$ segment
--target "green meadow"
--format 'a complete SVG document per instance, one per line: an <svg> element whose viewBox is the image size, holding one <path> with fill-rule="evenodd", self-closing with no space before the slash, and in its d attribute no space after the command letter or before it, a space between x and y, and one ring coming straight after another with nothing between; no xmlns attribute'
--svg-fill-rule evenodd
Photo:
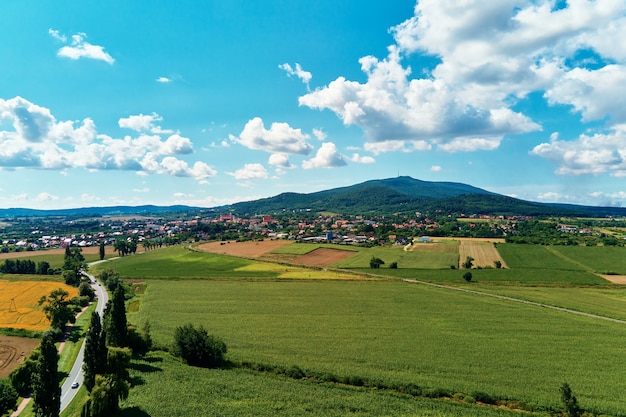
<svg viewBox="0 0 626 417"><path fill-rule="evenodd" d="M124 415L333 415L508 415L514 413L457 401L413 397L391 391L291 378L243 368L236 364L287 368L297 366L308 374L355 378L386 386L416 384L425 392L446 392L457 400L481 393L520 404L541 414L560 406L558 387L568 381L583 408L598 414L626 415L622 398L626 383L619 369L626 369L626 357L623 353L626 324L455 290L459 288L513 297L619 319L626 319L626 291L589 272L600 264L603 254L584 256L567 248L498 244L498 248L510 269L474 269L472 283L464 282L461 270L416 267L435 252L406 252L401 248L360 248L353 257L381 257L386 263L380 270L344 265L345 270L376 274L379 280L327 279L276 279L283 265L197 252L179 246L122 258L96 267L113 267L126 279L146 279L145 290L135 298L129 320L139 325L149 321L155 345L166 351L172 345L174 329L185 322L200 325L225 341L234 369L208 370L187 367L165 353L153 353L147 363L137 362L132 373L137 383L126 402ZM449 289L409 283L404 278L448 285ZM396 270L386 264L407 255ZM294 268L290 278L298 278L299 272Z"/></svg>

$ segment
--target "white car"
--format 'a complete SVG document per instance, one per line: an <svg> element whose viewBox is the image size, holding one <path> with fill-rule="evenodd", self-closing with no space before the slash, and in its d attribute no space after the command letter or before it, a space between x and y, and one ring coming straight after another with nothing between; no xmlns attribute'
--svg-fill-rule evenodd
<svg viewBox="0 0 626 417"><path fill-rule="evenodd" d="M72 389L75 389L79 387L79 383L78 382L74 382L71 386Z"/></svg>

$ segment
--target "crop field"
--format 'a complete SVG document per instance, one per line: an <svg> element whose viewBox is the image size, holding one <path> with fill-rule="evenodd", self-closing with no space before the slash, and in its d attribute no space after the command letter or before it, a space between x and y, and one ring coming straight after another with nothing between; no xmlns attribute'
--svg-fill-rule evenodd
<svg viewBox="0 0 626 417"><path fill-rule="evenodd" d="M551 248L556 252L567 258L584 265L595 272L604 274L609 273L615 273L621 275L626 275L626 247L590 247L568 246L555 246Z"/></svg>
<svg viewBox="0 0 626 417"><path fill-rule="evenodd" d="M128 316L135 323L150 321L153 339L159 345L170 345L176 325L189 322L202 325L227 343L231 360L288 366L296 365L304 369L346 376L353 375L393 383L414 383L426 388L440 388L462 393L479 391L516 400L538 408L558 405L558 388L563 381L569 382L584 408L615 414L623 412L621 394L626 388L626 382L616 370L626 368L626 358L622 349L626 325L472 294L395 281L295 281L273 282L245 281L172 281L150 281L137 312Z"/></svg>
<svg viewBox="0 0 626 417"><path fill-rule="evenodd" d="M319 248L304 255L295 258L291 261L298 264L313 266L328 266L348 258L354 255L354 252L334 249L323 248Z"/></svg>
<svg viewBox="0 0 626 417"><path fill-rule="evenodd" d="M296 381L279 376L265 375L238 369L224 370L211 370L185 366L167 354L153 353L145 361L136 361L131 366L131 378L142 380L141 384L133 388L129 398L121 404L125 409L120 415L127 417L172 417L205 416L275 417L284 415L309 417L378 416L410 416L433 417L459 416L476 417L519 417L519 413L492 408L471 406L445 400L428 400L363 388L340 387L333 384L317 384L304 381Z"/></svg>
<svg viewBox="0 0 626 417"><path fill-rule="evenodd" d="M37 305L39 299L58 288L62 288L70 294L70 298L78 295L78 290L74 287L68 286L62 283L50 281L14 281L0 280L0 328L10 328L40 331L49 328L49 323L40 306Z"/></svg>
<svg viewBox="0 0 626 417"><path fill-rule="evenodd" d="M579 271L588 270L585 266L559 256L552 251L554 247L538 245L530 245L508 244L497 244L497 249L509 268L518 269L562 270Z"/></svg>
<svg viewBox="0 0 626 417"><path fill-rule="evenodd" d="M32 350L38 346L39 340L31 338L7 336L0 335L0 378L7 378L11 372L29 355Z"/></svg>
<svg viewBox="0 0 626 417"><path fill-rule="evenodd" d="M204 243L197 246L197 249L203 251L227 255L251 258L256 258L261 256L276 249L293 243L293 241L283 240L266 240L262 241L252 241L238 242L234 241L222 242L214 242Z"/></svg>
<svg viewBox="0 0 626 417"><path fill-rule="evenodd" d="M494 262L498 261L501 262L501 267L506 268L507 266L505 262L500 255L493 242L488 240L468 239L461 239L459 248L460 262L462 263L469 257L474 259L473 263L475 267L494 267Z"/></svg>
<svg viewBox="0 0 626 417"><path fill-rule="evenodd" d="M405 250L401 247L380 247L364 248L350 257L330 265L339 268L368 268L371 257L377 257L383 260L386 266L393 262L397 262L399 268L437 269L446 268L450 268L450 265L458 265L459 258L458 249L458 244L440 243L431 243L433 244L417 245L410 251Z"/></svg>

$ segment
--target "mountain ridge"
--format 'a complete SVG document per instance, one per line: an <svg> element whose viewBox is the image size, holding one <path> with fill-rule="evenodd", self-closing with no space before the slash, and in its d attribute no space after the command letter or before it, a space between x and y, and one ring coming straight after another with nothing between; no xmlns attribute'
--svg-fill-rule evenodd
<svg viewBox="0 0 626 417"><path fill-rule="evenodd" d="M542 203L523 200L495 193L463 183L453 182L437 182L425 181L406 176L399 176L385 179L374 179L348 186L308 193L286 192L270 197L211 208L182 205L159 206L155 205L96 207L45 210L22 208L0 209L0 218L50 216L81 216L146 215L161 215L167 213L183 213L198 212L231 213L241 215L269 214L288 211L332 212L347 215L356 214L369 215L420 212L435 212L444 214L487 215L566 216L590 216L595 217L618 216L626 216L626 208L616 207L589 206L557 203Z"/></svg>

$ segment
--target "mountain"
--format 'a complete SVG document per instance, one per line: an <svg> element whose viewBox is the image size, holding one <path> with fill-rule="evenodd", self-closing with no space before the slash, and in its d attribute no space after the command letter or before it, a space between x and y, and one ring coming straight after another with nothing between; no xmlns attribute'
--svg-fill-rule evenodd
<svg viewBox="0 0 626 417"><path fill-rule="evenodd" d="M418 212L444 214L510 215L531 216L626 217L626 208L616 207L599 207L564 204L550 204L526 201L494 193L462 183L450 182L434 182L424 181L405 176L392 178L372 180L350 186L309 193L286 192L273 197L207 209L182 205L166 206L143 205L139 206L92 207L55 210L40 210L13 208L9 209L0 209L0 218L51 216L67 216L162 215L176 216L181 215L216 213L232 213L240 215L254 215L278 213L288 211L332 212L347 215L387 215L397 213L413 213Z"/></svg>
<svg viewBox="0 0 626 417"><path fill-rule="evenodd" d="M551 204L532 202L501 195L465 184L452 182L431 182L419 180L406 176L393 178L373 180L350 186L310 193L283 193L273 197L238 203L220 208L221 210L243 215L268 214L286 211L307 211L318 212L322 211L346 214L387 214L418 211L425 212L436 212L444 214L474 214L544 216L626 216L626 208L614 207L596 207L560 204Z"/></svg>

